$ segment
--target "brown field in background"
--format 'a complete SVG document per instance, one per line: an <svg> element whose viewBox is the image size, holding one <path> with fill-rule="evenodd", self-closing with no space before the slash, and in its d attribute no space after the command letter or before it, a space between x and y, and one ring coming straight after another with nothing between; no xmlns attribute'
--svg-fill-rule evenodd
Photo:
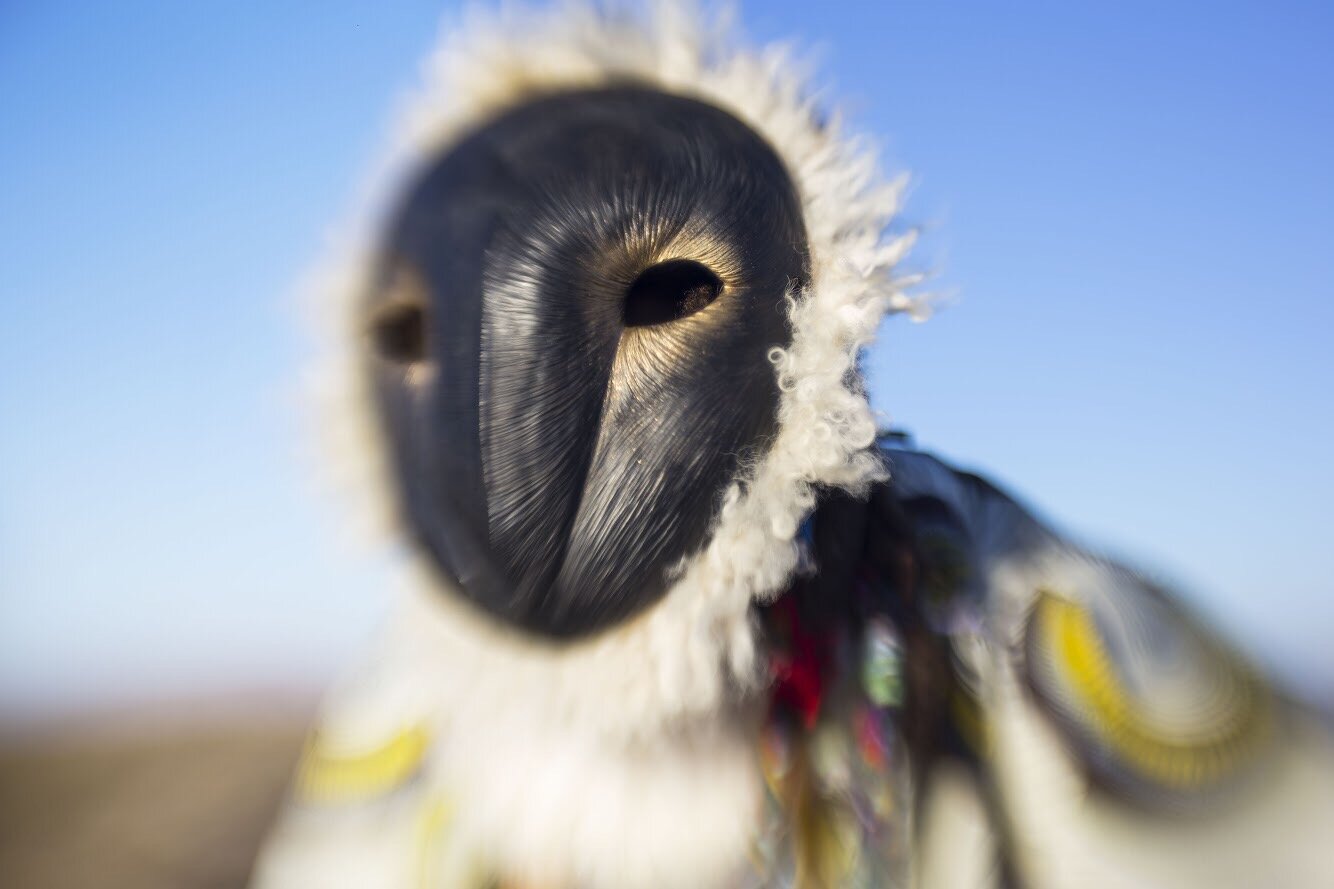
<svg viewBox="0 0 1334 889"><path fill-rule="evenodd" d="M0 886L28 889L195 889L245 886L256 851L282 799L305 732L310 708L297 706L282 713L210 715L206 720L156 715L41 728L0 738Z"/></svg>

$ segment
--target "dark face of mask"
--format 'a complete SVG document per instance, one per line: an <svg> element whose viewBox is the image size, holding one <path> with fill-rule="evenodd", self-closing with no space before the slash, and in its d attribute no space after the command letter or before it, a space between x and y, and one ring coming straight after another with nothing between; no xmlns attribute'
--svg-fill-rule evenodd
<svg viewBox="0 0 1334 889"><path fill-rule="evenodd" d="M473 603L504 621L550 637L588 634L625 620L663 597L683 560L702 548L724 493L747 463L761 457L777 428L778 392L769 350L790 344L786 296L808 278L808 254L798 195L776 152L740 121L711 105L632 86L551 95L519 106L473 131L427 163L406 192L381 247L375 284L363 303L373 389L406 523L439 570Z"/></svg>

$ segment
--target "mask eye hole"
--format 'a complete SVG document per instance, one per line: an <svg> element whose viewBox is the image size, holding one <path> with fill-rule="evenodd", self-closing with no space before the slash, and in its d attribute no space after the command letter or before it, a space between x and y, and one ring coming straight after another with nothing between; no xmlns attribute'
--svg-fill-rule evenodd
<svg viewBox="0 0 1334 889"><path fill-rule="evenodd" d="M711 269L696 261L684 259L672 259L651 266L640 274L631 284L627 292L624 309L624 323L629 327L648 326L669 323L689 316L703 309L717 299L723 289L723 282Z"/></svg>
<svg viewBox="0 0 1334 889"><path fill-rule="evenodd" d="M426 356L426 320L424 307L415 303L403 302L387 305L376 311L370 326L370 336L376 354L390 361L401 364L412 364L423 360Z"/></svg>

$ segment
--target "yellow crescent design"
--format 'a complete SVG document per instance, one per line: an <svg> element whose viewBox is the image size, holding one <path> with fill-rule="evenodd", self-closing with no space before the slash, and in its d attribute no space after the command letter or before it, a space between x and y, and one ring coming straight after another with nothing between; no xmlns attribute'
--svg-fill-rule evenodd
<svg viewBox="0 0 1334 889"><path fill-rule="evenodd" d="M414 725L403 728L379 746L359 751L348 752L337 750L317 730L308 742L298 769L296 788L298 798L306 802L327 803L361 802L391 792L402 786L416 774L425 758L431 736L425 726Z"/></svg>
<svg viewBox="0 0 1334 889"><path fill-rule="evenodd" d="M1087 722L1096 739L1139 774L1173 790L1203 787L1231 773L1257 746L1268 726L1266 698L1256 678L1244 665L1225 655L1219 657L1219 669L1228 669L1235 695L1226 714L1217 724L1187 738L1158 728L1122 683L1090 611L1078 604L1045 592L1040 596L1035 617L1042 647L1075 699L1077 711Z"/></svg>

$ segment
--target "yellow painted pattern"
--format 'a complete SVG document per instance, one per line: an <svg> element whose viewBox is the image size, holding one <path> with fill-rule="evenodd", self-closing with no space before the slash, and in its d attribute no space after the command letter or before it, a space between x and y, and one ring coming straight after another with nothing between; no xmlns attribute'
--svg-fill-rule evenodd
<svg viewBox="0 0 1334 889"><path fill-rule="evenodd" d="M441 885L440 861L443 851L446 830L451 819L451 812L447 801L443 798L436 798L427 802L422 811L418 829L418 852L417 883L418 889L435 889Z"/></svg>
<svg viewBox="0 0 1334 889"><path fill-rule="evenodd" d="M1236 697L1226 719L1207 734L1195 737L1175 737L1155 728L1119 678L1091 614L1079 604L1045 593L1039 601L1037 617L1044 649L1049 651L1099 740L1107 745L1122 761L1141 774L1175 790L1207 785L1232 771L1256 747L1267 726L1265 698L1254 677L1241 664L1220 658L1219 668L1231 671Z"/></svg>
<svg viewBox="0 0 1334 889"><path fill-rule="evenodd" d="M416 774L424 760L429 746L429 733L425 726L415 725L403 728L381 745L366 750L349 753L336 750L317 731L307 744L298 772L296 785L298 798L306 802L341 803L365 801L393 791L402 786Z"/></svg>

